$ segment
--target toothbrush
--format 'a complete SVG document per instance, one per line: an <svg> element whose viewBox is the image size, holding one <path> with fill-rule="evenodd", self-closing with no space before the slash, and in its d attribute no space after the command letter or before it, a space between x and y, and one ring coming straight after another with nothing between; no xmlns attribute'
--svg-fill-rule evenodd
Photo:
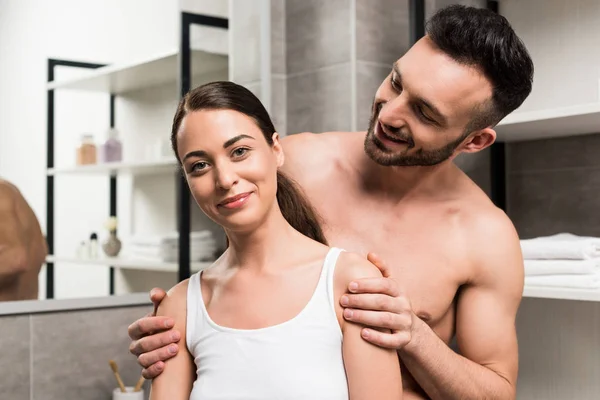
<svg viewBox="0 0 600 400"><path fill-rule="evenodd" d="M117 365L115 361L110 359L109 364L116 378L120 388L121 392L125 393L126 391L125 386L119 374Z"/></svg>
<svg viewBox="0 0 600 400"><path fill-rule="evenodd" d="M141 376L138 381L133 391L136 392L140 391L143 384L145 380L146 379L142 376Z"/></svg>

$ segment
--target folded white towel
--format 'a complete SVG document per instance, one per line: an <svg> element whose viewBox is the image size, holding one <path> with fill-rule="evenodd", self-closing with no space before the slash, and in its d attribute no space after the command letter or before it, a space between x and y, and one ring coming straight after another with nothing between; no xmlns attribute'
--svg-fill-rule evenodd
<svg viewBox="0 0 600 400"><path fill-rule="evenodd" d="M127 243L131 245L146 246L178 245L178 232L170 232L162 235L136 235L126 240ZM211 231L206 230L202 231L190 232L190 243L202 243L207 240L211 240L213 236Z"/></svg>
<svg viewBox="0 0 600 400"><path fill-rule="evenodd" d="M521 240L521 246L524 259L563 259L580 260L596 258L600 257L600 238L579 236L568 233L561 233L555 235Z"/></svg>
<svg viewBox="0 0 600 400"><path fill-rule="evenodd" d="M132 247L128 247L127 250L132 257L138 257L159 259L166 262L178 259L178 249L166 249L151 247L140 248ZM216 250L216 246L205 247L192 247L190 250L190 256L192 260L204 259L208 257L213 257Z"/></svg>
<svg viewBox="0 0 600 400"><path fill-rule="evenodd" d="M600 259L595 259L591 260L524 260L525 276L548 275L571 274L592 274L600 271Z"/></svg>
<svg viewBox="0 0 600 400"><path fill-rule="evenodd" d="M574 288L589 289L600 289L600 274L589 274L587 275L559 275L533 276L525 277L525 286L548 287Z"/></svg>

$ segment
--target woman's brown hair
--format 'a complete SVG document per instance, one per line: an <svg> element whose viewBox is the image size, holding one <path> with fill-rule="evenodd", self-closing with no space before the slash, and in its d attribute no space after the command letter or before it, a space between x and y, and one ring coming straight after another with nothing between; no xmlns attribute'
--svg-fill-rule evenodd
<svg viewBox="0 0 600 400"><path fill-rule="evenodd" d="M183 119L189 112L204 110L233 110L252 118L260 130L269 145L273 145L272 137L276 130L268 113L260 101L251 91L240 85L227 81L218 81L202 85L192 90L181 99L173 120L171 136L172 147L180 164L177 148L177 135ZM293 228L306 236L323 244L327 245L317 214L295 182L278 170L277 175L277 188L276 197L281 211L284 217Z"/></svg>

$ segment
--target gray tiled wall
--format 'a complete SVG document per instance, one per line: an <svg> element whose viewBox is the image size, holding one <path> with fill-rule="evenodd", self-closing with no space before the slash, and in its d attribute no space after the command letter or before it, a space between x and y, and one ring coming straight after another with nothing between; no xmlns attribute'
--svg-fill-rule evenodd
<svg viewBox="0 0 600 400"><path fill-rule="evenodd" d="M28 316L9 316L0 318L0 335L2 356L0 358L0 371L0 399L9 398L17 400L29 400L31 388L30 347L30 321Z"/></svg>
<svg viewBox="0 0 600 400"><path fill-rule="evenodd" d="M356 97L355 130L366 130L371 113L372 103L377 90L392 68L392 64L400 58L407 50L409 46L409 14L408 0L375 0L371 1L356 1L356 32L355 36L356 56Z"/></svg>
<svg viewBox="0 0 600 400"><path fill-rule="evenodd" d="M351 0L286 0L285 5L286 23L286 48L287 74L309 73L324 67L350 62L351 52Z"/></svg>
<svg viewBox="0 0 600 400"><path fill-rule="evenodd" d="M289 133L296 133L306 131L316 132L337 131L347 131L351 129L351 90L350 86L351 76L350 63L346 63L319 69L312 72L287 76L287 128Z"/></svg>
<svg viewBox="0 0 600 400"><path fill-rule="evenodd" d="M126 385L134 386L140 376L141 368L128 350L130 341L127 332L127 327L135 320L148 313L150 309L143 306L16 316L0 317L0 339L2 343L2 355L0 359L0 398L15 400L62 400L67 399L90 400L110 400L112 391L118 385L107 362L112 358L117 362L121 376ZM148 381L144 386L148 395Z"/></svg>
<svg viewBox="0 0 600 400"><path fill-rule="evenodd" d="M581 235L600 236L600 213L596 212L600 207L600 158L598 154L600 147L600 134L596 134L516 143L510 144L508 150L508 212L521 237L525 238L562 232L569 232Z"/></svg>
<svg viewBox="0 0 600 400"><path fill-rule="evenodd" d="M408 0L374 0L364 1L356 0L356 58L358 63L365 62L385 66L390 72L392 63L402 56L409 47L409 13Z"/></svg>
<svg viewBox="0 0 600 400"><path fill-rule="evenodd" d="M351 0L285 0L286 50L286 68L287 78L286 97L287 119L286 128L288 133L296 133L305 131L322 132L333 130L350 130L352 126L351 46L352 42Z"/></svg>
<svg viewBox="0 0 600 400"><path fill-rule="evenodd" d="M391 71L391 65L374 64L358 61L356 68L356 84L357 88L356 107L356 130L366 130L371 116L374 97L376 92L383 81Z"/></svg>
<svg viewBox="0 0 600 400"><path fill-rule="evenodd" d="M230 16L231 23L229 31L232 57L230 57L230 80L249 88L260 100L264 101L264 94L261 87L261 51L260 32L262 8L260 0L235 0L231 3ZM286 50L285 14L286 0L271 0L271 16L270 20L271 26L270 60L271 66L271 105L270 114L277 131L282 135L286 134Z"/></svg>

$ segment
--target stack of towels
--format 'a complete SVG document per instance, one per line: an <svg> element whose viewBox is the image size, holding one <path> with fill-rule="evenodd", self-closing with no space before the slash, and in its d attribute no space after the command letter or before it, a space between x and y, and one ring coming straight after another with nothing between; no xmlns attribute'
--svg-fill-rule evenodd
<svg viewBox="0 0 600 400"><path fill-rule="evenodd" d="M136 259L163 262L177 262L178 258L179 245L177 232L153 236L144 236L140 235L132 237L127 244L127 251L129 256ZM205 230L206 231L190 232L190 258L192 262L211 261L215 260L215 255L217 248L217 244L212 232Z"/></svg>
<svg viewBox="0 0 600 400"><path fill-rule="evenodd" d="M525 285L530 286L535 286L590 289L600 289L600 238L579 236L568 233L561 233L555 235L521 240L521 246L523 254L525 271Z"/></svg>

